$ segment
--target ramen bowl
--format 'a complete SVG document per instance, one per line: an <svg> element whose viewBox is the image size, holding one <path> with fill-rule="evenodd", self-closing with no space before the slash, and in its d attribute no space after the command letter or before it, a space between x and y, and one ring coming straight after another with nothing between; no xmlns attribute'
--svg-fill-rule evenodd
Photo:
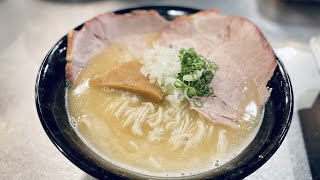
<svg viewBox="0 0 320 180"><path fill-rule="evenodd" d="M145 175L122 168L115 165L102 158L85 145L75 132L68 118L65 99L67 86L65 69L66 59L67 35L59 40L49 52L45 58L40 68L37 79L35 91L36 97L36 105L39 117L43 127L48 136L57 148L72 162L82 170L95 177L101 179L117 179L121 178L138 179L168 179L168 177L154 177ZM277 66L273 76L267 86L273 89L271 95L265 106L265 112L261 126L257 134L253 140L237 157L225 164L216 168L212 165L212 170L203 173L179 177L184 179L199 179L203 178L222 179L238 179L246 177L260 167L274 154L281 144L285 137L289 128L291 121L293 109L293 94L290 80L282 62L277 58ZM116 12L120 14L129 12L138 9L155 9L163 16L168 19L173 19L178 15L195 13L199 10L187 8L163 6L144 7L121 10ZM75 29L81 29L81 25ZM173 179L180 179L177 176Z"/></svg>

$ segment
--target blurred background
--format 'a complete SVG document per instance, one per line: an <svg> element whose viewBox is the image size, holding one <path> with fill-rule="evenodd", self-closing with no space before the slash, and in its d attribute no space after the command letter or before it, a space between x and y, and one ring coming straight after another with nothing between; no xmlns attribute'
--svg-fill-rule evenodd
<svg viewBox="0 0 320 180"><path fill-rule="evenodd" d="M320 74L320 7L319 0L289 0L285 1L277 0L173 0L0 0L0 179L94 179L66 159L53 145L43 130L36 112L34 90L37 73L44 57L57 41L75 27L98 14L117 10L125 8L154 5L167 5L188 7L202 9L214 8L227 15L236 15L245 17L255 23L262 31L271 44L275 52L284 63L288 71L292 81L295 98L295 108L291 126L289 132L280 148L268 162L245 179L320 179Z"/></svg>

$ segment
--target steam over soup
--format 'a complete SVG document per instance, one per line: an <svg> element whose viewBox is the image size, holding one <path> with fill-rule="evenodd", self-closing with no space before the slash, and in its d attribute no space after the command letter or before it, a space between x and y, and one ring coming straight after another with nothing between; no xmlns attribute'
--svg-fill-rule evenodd
<svg viewBox="0 0 320 180"><path fill-rule="evenodd" d="M261 124L264 110L263 106L272 91L266 85L271 77L275 67L275 62L269 55L270 47L253 24L236 17L231 22L227 16L218 15L215 11L204 11L191 16L175 20L170 23L163 19L155 11L141 11L125 15L104 14L91 21L108 19L109 25L103 28L115 28L105 32L111 33L106 37L92 30L96 24L92 22L87 24L85 29L71 33L68 39L68 63L66 67L67 77L71 83L67 90L66 102L70 121L78 135L88 147L107 161L126 169L147 175L173 177L196 174L214 169L226 163L231 160L244 150L253 139L257 133ZM228 27L221 24L215 29L210 29L210 33L203 35L203 31L208 29L199 30L205 21L216 21L221 23L221 19L226 20ZM136 22L145 21L143 25L148 27L140 27L131 22L126 24L127 28L120 27L123 20ZM83 49L83 43L92 37L98 42ZM261 61L259 66L263 69L258 73L255 67L251 67L250 62ZM227 48L230 44L234 44L236 39L244 42L242 46ZM243 47L246 51L241 63L236 61L239 57L238 50L244 52ZM241 33L243 28L248 31L255 30L244 39ZM189 23L189 29L179 23ZM239 32L238 21L243 22ZM253 46L256 52L246 49ZM119 32L115 30L126 31L129 27L129 32ZM248 38L250 43L245 42Z"/></svg>

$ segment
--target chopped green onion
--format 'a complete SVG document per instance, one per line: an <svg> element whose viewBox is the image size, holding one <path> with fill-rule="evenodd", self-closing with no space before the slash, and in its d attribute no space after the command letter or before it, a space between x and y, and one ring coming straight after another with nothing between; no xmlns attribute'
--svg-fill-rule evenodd
<svg viewBox="0 0 320 180"><path fill-rule="evenodd" d="M176 80L174 83L174 87L179 88L184 88L185 85L184 84L181 80L177 79Z"/></svg>
<svg viewBox="0 0 320 180"><path fill-rule="evenodd" d="M203 105L202 100L201 102L200 98L195 98L194 97L193 102L196 107L202 107Z"/></svg>
<svg viewBox="0 0 320 180"><path fill-rule="evenodd" d="M197 54L193 48L187 49L179 49L179 55L181 66L181 71L178 75L174 85L175 88L183 89L185 96L189 99L193 98L197 107L202 106L202 103L199 97L208 96L212 95L214 92L213 87L210 87L210 84L215 74L218 69L218 65L213 62L208 60L201 55Z"/></svg>
<svg viewBox="0 0 320 180"><path fill-rule="evenodd" d="M194 81L195 80L193 75L191 74L186 74L188 75L184 75L183 78L184 81Z"/></svg>
<svg viewBox="0 0 320 180"><path fill-rule="evenodd" d="M196 95L196 91L195 88L191 87L187 87L186 89L186 93L189 98L194 97L192 96Z"/></svg>
<svg viewBox="0 0 320 180"><path fill-rule="evenodd" d="M191 83L191 81L186 81L183 83L187 86L185 87L189 87Z"/></svg>
<svg viewBox="0 0 320 180"><path fill-rule="evenodd" d="M205 71L204 74L204 78L206 83L210 83L213 78L213 74L212 71Z"/></svg>
<svg viewBox="0 0 320 180"><path fill-rule="evenodd" d="M187 58L187 64L190 64L194 61L190 58L191 57Z"/></svg>

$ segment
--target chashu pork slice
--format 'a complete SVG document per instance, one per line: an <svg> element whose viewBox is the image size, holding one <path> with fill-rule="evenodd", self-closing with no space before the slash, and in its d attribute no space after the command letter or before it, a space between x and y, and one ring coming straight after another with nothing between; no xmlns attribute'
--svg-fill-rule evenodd
<svg viewBox="0 0 320 180"><path fill-rule="evenodd" d="M234 16L226 16L219 14L214 10L206 10L190 16L185 16L175 19L162 33L159 40L160 45L175 48L194 48L200 54L213 61L219 65L219 69L216 73L210 85L214 88L214 96L203 98L203 104L202 108L192 107L197 111L206 117L217 123L235 126L243 111L241 104L245 99L246 93L247 83L252 82L250 86L255 88L259 95L258 102L264 105L270 96L271 90L267 86L268 81L270 80L277 65L274 53L271 47L258 28L252 23L246 19Z"/></svg>
<svg viewBox="0 0 320 180"><path fill-rule="evenodd" d="M141 10L140 10L125 14L121 14L107 13L97 16L85 23L81 30L73 30L68 35L66 75L68 80L74 83L79 73L87 63L90 58L91 58L111 43L115 43L120 42L130 53L132 59L135 59L141 56L144 49L147 48L146 35L150 34L159 33L162 29L168 25L168 21L162 17L154 10L147 11Z"/></svg>

